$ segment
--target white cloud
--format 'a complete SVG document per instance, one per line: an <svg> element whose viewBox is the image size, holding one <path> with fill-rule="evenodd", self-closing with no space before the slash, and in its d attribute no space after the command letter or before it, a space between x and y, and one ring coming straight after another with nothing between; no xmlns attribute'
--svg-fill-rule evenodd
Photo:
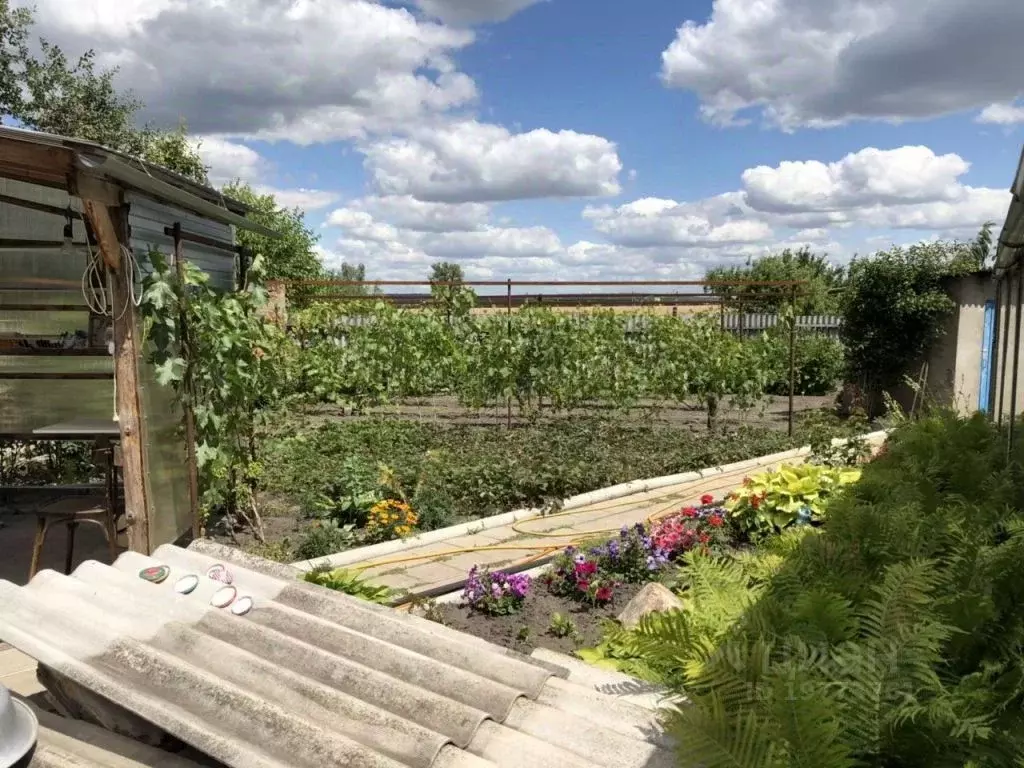
<svg viewBox="0 0 1024 768"><path fill-rule="evenodd" d="M969 164L956 154L935 155L929 148L921 146L907 146L887 151L870 147L847 155L837 162L825 163L818 161L782 162L776 167L760 166L743 171L742 178L746 201L755 210L781 213L843 210L866 205L885 204L895 205L940 200L955 200L962 190L957 178L969 170Z"/></svg>
<svg viewBox="0 0 1024 768"><path fill-rule="evenodd" d="M785 162L773 167L759 166L743 172L741 189L696 201L685 202L647 197L620 206L587 207L582 215L614 245L627 252L642 251L646 258L679 257L706 264L738 257L756 257L784 247L808 246L836 257L850 251L835 239L839 232L912 229L943 237L970 237L986 221L1002 219L1011 197L1006 190L970 187L959 181L970 165L956 154L938 156L927 147L904 147L892 150L864 149L831 163L815 161Z"/></svg>
<svg viewBox="0 0 1024 768"><path fill-rule="evenodd" d="M739 206L741 202L735 192L692 203L682 203L671 200L646 198L617 207L586 208L583 215L591 221L596 230L607 237L611 242L629 247L688 246L712 248L764 242L773 238L774 234L770 225L755 217L746 216Z"/></svg>
<svg viewBox="0 0 1024 768"><path fill-rule="evenodd" d="M622 168L615 144L602 137L564 130L557 133L543 128L515 134L500 126L468 120L412 131L410 136L383 140L364 146L365 164L377 189L387 195L411 195L421 200L447 202L478 202L533 198L615 195L620 191L618 176Z"/></svg>
<svg viewBox="0 0 1024 768"><path fill-rule="evenodd" d="M490 206L482 203L442 203L422 201L408 195L398 196L373 196L354 201L350 205L357 210L364 211L399 227L416 231L433 232L460 231L471 231L480 229L487 223L490 213Z"/></svg>
<svg viewBox="0 0 1024 768"><path fill-rule="evenodd" d="M472 102L477 92L471 79L456 69L451 55L473 42L474 33L417 18L411 11L367 0L196 0L81 0L36 0L39 34L61 45L71 56L94 47L102 64L120 66L119 85L132 88L148 105L145 116L160 124L175 124L183 115L195 133L291 140L300 144L365 136L368 131L391 130Z"/></svg>
<svg viewBox="0 0 1024 768"><path fill-rule="evenodd" d="M692 90L700 97L702 115L716 124L744 122L746 111L760 110L767 122L789 130L801 126L823 127L861 119L903 120L925 118L1015 100L1024 90L1013 62L1019 57L1019 30L1024 28L1024 3L1014 0L818 0L714 0L710 18L705 22L686 21L678 30L673 43L662 53L662 77L667 86Z"/></svg>
<svg viewBox="0 0 1024 768"><path fill-rule="evenodd" d="M282 188L266 183L266 178L272 171L272 164L250 147L218 137L197 137L192 141L208 170L210 181L217 188L237 180L247 183L259 194L273 194L278 204L284 208L298 208L305 211L318 210L334 204L340 198L336 193L323 190L300 188Z"/></svg>
<svg viewBox="0 0 1024 768"><path fill-rule="evenodd" d="M1024 103L1017 104L1009 103L988 105L977 117L976 121L980 123L988 123L1007 126L1020 123L1024 123Z"/></svg>
<svg viewBox="0 0 1024 768"><path fill-rule="evenodd" d="M542 0L416 0L418 6L426 13L448 23L457 24L472 24L502 21L522 10Z"/></svg>

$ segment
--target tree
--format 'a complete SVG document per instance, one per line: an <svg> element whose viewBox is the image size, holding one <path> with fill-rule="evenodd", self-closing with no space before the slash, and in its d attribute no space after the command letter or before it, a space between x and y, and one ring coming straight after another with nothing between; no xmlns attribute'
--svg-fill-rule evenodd
<svg viewBox="0 0 1024 768"><path fill-rule="evenodd" d="M808 281L806 285L798 288L799 294L796 306L798 314L830 314L837 311L839 304L838 289L842 288L845 278L845 269L829 262L826 255L813 253L809 248L803 247L794 251L788 248L779 253L758 258L751 265L744 267L720 267L708 271L705 277L706 281ZM790 304L791 290L770 286L706 286L705 291L722 297L734 308L742 307L745 312L776 313Z"/></svg>
<svg viewBox="0 0 1024 768"><path fill-rule="evenodd" d="M429 279L431 284L432 302L437 310L442 313L449 325L454 318L462 316L475 304L476 298L475 293L470 289L464 286L464 274L460 265L452 262L438 262L432 265Z"/></svg>
<svg viewBox="0 0 1024 768"><path fill-rule="evenodd" d="M299 208L287 209L280 208L272 194L259 194L250 185L236 180L223 188L223 194L249 206L252 210L247 214L247 218L278 233L280 238L269 238L253 232L239 230L236 236L239 244L254 254L264 256L265 276L269 280L323 279L326 273L317 253L318 235L306 224L303 213Z"/></svg>
<svg viewBox="0 0 1024 768"><path fill-rule="evenodd" d="M877 407L880 393L899 384L911 365L917 361L943 333L943 322L955 305L943 286L946 279L967 274L979 269L984 262L979 245L985 232L985 227L974 242L938 242L913 245L908 248L894 247L866 259L854 259L849 268L849 282L842 301L843 338L847 351L848 377L865 391L871 407Z"/></svg>
<svg viewBox="0 0 1024 768"><path fill-rule="evenodd" d="M60 48L44 39L39 39L40 57L33 56L29 46L30 30L35 20L28 9L12 9L8 0L0 0L0 119L10 118L26 128L91 141L163 166L199 183L208 184L207 171L195 147L190 144L184 124L172 131L161 131L148 126L136 128L135 119L143 104L130 93L119 92L113 84L117 69L97 71L94 51L89 50L72 63Z"/></svg>

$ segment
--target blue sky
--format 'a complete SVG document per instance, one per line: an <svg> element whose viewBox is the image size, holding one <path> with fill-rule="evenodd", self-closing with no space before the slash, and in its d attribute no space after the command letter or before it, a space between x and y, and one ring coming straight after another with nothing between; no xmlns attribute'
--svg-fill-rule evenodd
<svg viewBox="0 0 1024 768"><path fill-rule="evenodd" d="M737 263L787 246L808 245L840 261L894 243L971 236L985 220L1002 220L1024 133L1023 81L1005 63L1018 55L1015 31L1024 28L1024 5L1015 0L932 0L924 10L917 0L642 0L633 4L576 0L411 0L403 5L365 0L236 0L229 15L217 0L84 0L71 12L58 0L37 1L39 30L71 50L92 46L148 104L147 116L159 123L187 119L217 182L239 177L303 209L319 233L325 263L364 262L373 278L421 278L436 259L456 260L477 278L640 279L700 277L710 265Z"/></svg>

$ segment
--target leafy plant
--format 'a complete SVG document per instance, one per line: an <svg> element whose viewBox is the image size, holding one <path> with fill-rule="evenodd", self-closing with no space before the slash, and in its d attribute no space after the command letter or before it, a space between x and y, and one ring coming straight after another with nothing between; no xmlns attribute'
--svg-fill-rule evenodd
<svg viewBox="0 0 1024 768"><path fill-rule="evenodd" d="M841 488L856 482L860 476L860 470L805 464L793 466L784 466L776 471L762 473L746 479L742 487L730 495L724 506L738 525L747 535L762 536L779 531L791 525L819 522L824 518L828 500Z"/></svg>
<svg viewBox="0 0 1024 768"><path fill-rule="evenodd" d="M862 479L830 507L829 525L789 548L726 630L710 642L695 643L693 622L710 612L681 611L670 621L642 623L639 655L651 668L678 670L665 678L691 704L672 713L682 766L819 766L1014 766L1024 752L1024 589L1018 576L1024 564L1024 520L1020 442L1014 455L1006 455L1006 434L980 416L965 420L942 414L904 425L891 437L885 458L865 465Z"/></svg>
<svg viewBox="0 0 1024 768"><path fill-rule="evenodd" d="M569 617L563 614L557 612L552 614L547 631L551 635L558 638L574 638L578 637L578 629L574 621Z"/></svg>
<svg viewBox="0 0 1024 768"><path fill-rule="evenodd" d="M314 522L310 525L296 546L294 552L296 558L302 560L310 560L335 554L355 546L359 541L352 524L341 526L334 520L323 520Z"/></svg>
<svg viewBox="0 0 1024 768"><path fill-rule="evenodd" d="M254 499L263 469L258 452L258 434L282 400L286 370L278 352L286 342L276 327L262 320L258 312L267 300L261 284L262 259L254 259L245 290L225 293L212 288L208 275L190 262L185 264L182 276L170 268L161 252L154 250L149 253L152 270L145 280L141 306L151 362L155 367L158 384L173 387L177 400L192 407L198 442L196 450L204 513L222 508L233 521L245 523L260 542L264 541L262 522ZM181 316L187 320L188 334L182 333Z"/></svg>
<svg viewBox="0 0 1024 768"><path fill-rule="evenodd" d="M360 576L358 572L339 568L332 570L329 565L314 569L306 573L303 577L305 581L353 596L371 603L387 604L393 596L394 592L390 588L380 585L374 585Z"/></svg>
<svg viewBox="0 0 1024 768"><path fill-rule="evenodd" d="M463 604L476 611L494 616L511 614L519 611L531 587L532 580L528 576L521 574L509 574L499 571L493 572L473 566L470 571L462 596Z"/></svg>

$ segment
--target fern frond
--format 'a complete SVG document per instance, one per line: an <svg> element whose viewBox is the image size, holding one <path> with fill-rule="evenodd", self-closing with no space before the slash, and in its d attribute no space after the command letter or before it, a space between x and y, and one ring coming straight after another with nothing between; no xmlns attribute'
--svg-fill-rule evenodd
<svg viewBox="0 0 1024 768"><path fill-rule="evenodd" d="M773 758L772 733L765 720L752 709L733 715L731 708L713 693L701 699L698 705L680 708L672 717L672 730L678 741L677 754L682 768L782 768Z"/></svg>
<svg viewBox="0 0 1024 768"><path fill-rule="evenodd" d="M905 563L894 563L886 568L882 582L872 589L873 597L864 601L858 612L862 633L869 639L878 640L900 635L911 625L921 620L932 600L932 593L941 581L934 562L926 560L913 560Z"/></svg>

